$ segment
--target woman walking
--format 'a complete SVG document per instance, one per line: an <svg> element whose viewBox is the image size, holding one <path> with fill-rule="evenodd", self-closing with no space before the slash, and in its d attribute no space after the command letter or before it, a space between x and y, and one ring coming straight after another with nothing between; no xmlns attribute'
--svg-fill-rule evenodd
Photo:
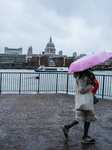
<svg viewBox="0 0 112 150"><path fill-rule="evenodd" d="M92 91L92 87L95 84L93 79L92 74L89 70L85 70L85 71L74 73L74 77L76 82L75 87L75 103L76 117L74 121L67 125L62 125L62 129L66 138L68 138L68 133L70 128L82 121L83 123L84 121L84 132L82 138L82 143L95 143L95 139L94 139L89 136L88 135L88 131L90 126L90 122L97 120L97 118L94 111L93 99L93 95L91 91Z"/></svg>

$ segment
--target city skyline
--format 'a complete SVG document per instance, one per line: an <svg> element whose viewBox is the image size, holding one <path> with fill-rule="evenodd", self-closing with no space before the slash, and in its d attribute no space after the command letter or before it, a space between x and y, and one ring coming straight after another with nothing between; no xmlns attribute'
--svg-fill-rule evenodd
<svg viewBox="0 0 112 150"><path fill-rule="evenodd" d="M66 56L64 55L63 55L63 51L60 50L57 55L57 53L54 52L56 51L55 46L52 40L52 37L50 37L48 44L47 42L45 49L40 53L35 55L49 55L50 56L51 55L56 56L54 55ZM23 54L22 51L23 50L22 47L18 48L13 48L5 47L4 49L4 53L7 54L14 54L18 53L16 54L27 55L32 55L32 56L36 54L33 53L33 48L31 45L28 49L26 54ZM77 54L78 53L74 52L71 57L73 56L77 56ZM20 50L21 48L21 52L19 52ZM84 54L79 54L82 55Z"/></svg>

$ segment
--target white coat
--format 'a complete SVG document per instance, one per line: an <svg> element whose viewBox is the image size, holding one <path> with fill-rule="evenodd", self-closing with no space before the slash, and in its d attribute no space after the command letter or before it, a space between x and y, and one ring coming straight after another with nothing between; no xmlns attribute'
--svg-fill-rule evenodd
<svg viewBox="0 0 112 150"><path fill-rule="evenodd" d="M75 73L74 76L76 80L75 87L75 109L78 110L87 110L91 111L89 110L94 110L93 99L93 95L91 91L92 91L92 87L90 79L89 80L85 74L83 74L80 79L79 75L80 75L79 73Z"/></svg>

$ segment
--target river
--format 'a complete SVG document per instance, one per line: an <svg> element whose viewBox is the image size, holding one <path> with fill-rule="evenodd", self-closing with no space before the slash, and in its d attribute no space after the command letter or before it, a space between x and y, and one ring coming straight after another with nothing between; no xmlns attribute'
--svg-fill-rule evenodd
<svg viewBox="0 0 112 150"><path fill-rule="evenodd" d="M28 74L28 72L31 73L35 73L34 70L26 69L0 69L0 72L22 72L20 73L24 72L23 73L27 72ZM112 75L112 71L93 71L94 74L103 75Z"/></svg>

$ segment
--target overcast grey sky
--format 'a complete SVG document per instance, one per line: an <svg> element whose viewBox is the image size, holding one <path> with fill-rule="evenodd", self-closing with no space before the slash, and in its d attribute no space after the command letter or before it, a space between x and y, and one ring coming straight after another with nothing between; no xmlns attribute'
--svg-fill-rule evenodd
<svg viewBox="0 0 112 150"><path fill-rule="evenodd" d="M64 55L72 56L75 51L78 55L82 53L90 54L102 51L104 50L108 52L112 52L112 1L110 0L59 0L0 0L0 1L0 53L4 53L4 47L15 48L23 47L23 54L27 54L28 47L32 46L34 54L38 54L42 52L45 48L47 43L48 43L51 35L52 40L55 45L57 55L60 50L62 50Z"/></svg>

